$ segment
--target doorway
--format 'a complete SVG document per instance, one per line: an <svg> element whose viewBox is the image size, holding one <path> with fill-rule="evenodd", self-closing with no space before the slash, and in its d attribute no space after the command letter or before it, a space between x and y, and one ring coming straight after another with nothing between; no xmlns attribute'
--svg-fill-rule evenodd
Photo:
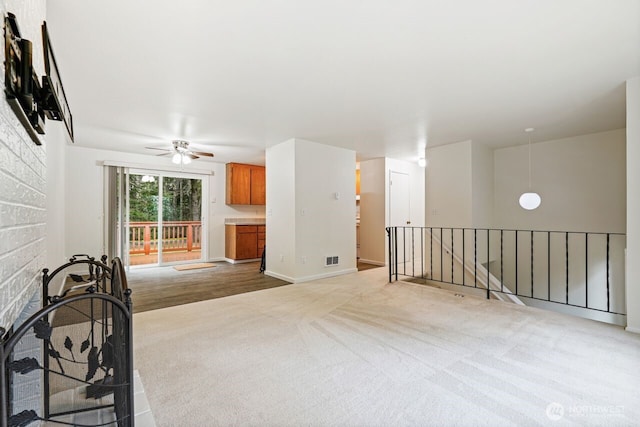
<svg viewBox="0 0 640 427"><path fill-rule="evenodd" d="M413 230L405 228L404 227L411 227L410 194L410 179L407 173L396 172L390 170L389 175L389 226L394 227L403 227L398 229L398 265L407 263L412 259L411 255L413 252L412 241L412 236Z"/></svg>
<svg viewBox="0 0 640 427"><path fill-rule="evenodd" d="M409 175L405 173L390 171L389 178L389 226L410 226L411 222L410 205L410 184Z"/></svg>
<svg viewBox="0 0 640 427"><path fill-rule="evenodd" d="M128 175L127 192L127 228L125 232L128 242L128 265L133 266L159 266L186 262L203 261L203 246L206 226L203 220L203 194L203 179L197 176L175 175L146 171L131 170Z"/></svg>

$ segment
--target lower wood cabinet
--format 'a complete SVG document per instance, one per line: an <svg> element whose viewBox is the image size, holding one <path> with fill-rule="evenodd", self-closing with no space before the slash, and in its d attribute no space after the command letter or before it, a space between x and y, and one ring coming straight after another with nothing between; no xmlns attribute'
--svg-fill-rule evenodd
<svg viewBox="0 0 640 427"><path fill-rule="evenodd" d="M231 259L236 260L255 259L261 257L263 249L265 245L266 235L266 227L263 225L233 225L227 224L225 227L225 257Z"/></svg>

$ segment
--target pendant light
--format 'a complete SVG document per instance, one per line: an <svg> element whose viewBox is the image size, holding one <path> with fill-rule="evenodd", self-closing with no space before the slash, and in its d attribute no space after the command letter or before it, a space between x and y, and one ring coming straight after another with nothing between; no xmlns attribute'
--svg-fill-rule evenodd
<svg viewBox="0 0 640 427"><path fill-rule="evenodd" d="M531 158L531 134L534 130L534 128L528 128L524 131L529 134L528 143L528 169L529 173L528 178L528 189L529 191L522 194L519 199L519 203L522 208L528 210L533 210L539 207L541 203L541 199L540 195L535 192L531 192L531 171L532 167Z"/></svg>

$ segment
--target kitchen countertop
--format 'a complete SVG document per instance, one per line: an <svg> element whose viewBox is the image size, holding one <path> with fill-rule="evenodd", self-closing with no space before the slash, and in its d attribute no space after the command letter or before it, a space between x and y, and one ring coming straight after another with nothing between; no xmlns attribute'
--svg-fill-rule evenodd
<svg viewBox="0 0 640 427"><path fill-rule="evenodd" d="M226 218L225 221L225 225L265 225L266 223L264 218Z"/></svg>

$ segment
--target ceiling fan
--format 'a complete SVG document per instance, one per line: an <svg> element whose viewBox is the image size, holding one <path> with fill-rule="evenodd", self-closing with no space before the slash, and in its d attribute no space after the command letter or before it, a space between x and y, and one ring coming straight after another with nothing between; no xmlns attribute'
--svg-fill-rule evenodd
<svg viewBox="0 0 640 427"><path fill-rule="evenodd" d="M158 156L165 156L172 155L172 162L176 164L189 164L192 159L197 159L201 156L210 157L214 157L214 154L209 152L195 151L189 149L189 142L182 140L176 140L172 141L172 148L167 149L152 147L145 147L148 149L166 151Z"/></svg>

